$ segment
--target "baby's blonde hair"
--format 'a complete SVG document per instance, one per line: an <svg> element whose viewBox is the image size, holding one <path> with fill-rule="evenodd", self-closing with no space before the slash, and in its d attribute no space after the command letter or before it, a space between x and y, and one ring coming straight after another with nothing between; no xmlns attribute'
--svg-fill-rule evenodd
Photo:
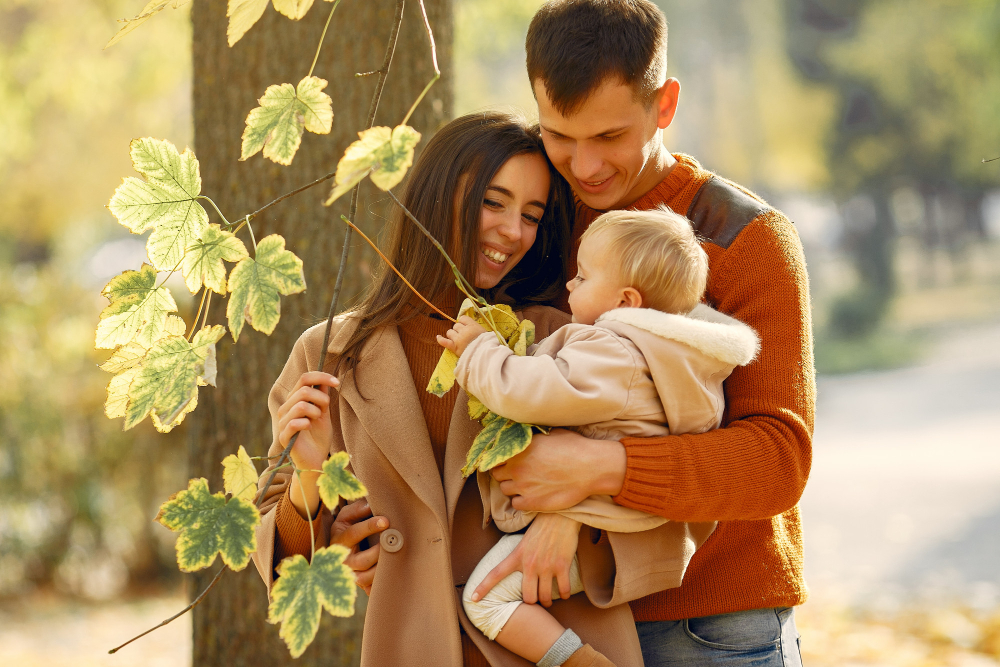
<svg viewBox="0 0 1000 667"><path fill-rule="evenodd" d="M623 210L606 212L597 218L583 234L580 244L600 233L607 252L604 257L617 271L623 282L639 291L643 299L643 306L673 314L687 314L697 305L706 289L708 269L708 257L698 242L689 220L663 205L657 209L646 211Z"/></svg>

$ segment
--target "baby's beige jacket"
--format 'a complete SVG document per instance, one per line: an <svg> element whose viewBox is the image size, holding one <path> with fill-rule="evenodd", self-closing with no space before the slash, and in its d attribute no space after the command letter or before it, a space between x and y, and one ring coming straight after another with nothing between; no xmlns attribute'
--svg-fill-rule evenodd
<svg viewBox="0 0 1000 667"><path fill-rule="evenodd" d="M458 383L495 413L518 422L571 428L590 438L614 440L708 431L720 426L724 408L723 382L735 367L751 362L760 344L752 328L701 303L689 315L675 315L644 308L619 308L603 314L594 325L568 324L528 350L530 356L518 357L492 334L482 334L468 346L455 369ZM617 532L638 532L661 526L666 519L614 504L609 496L592 496L573 508L558 512L596 528ZM489 473L480 473L479 480L484 502L497 525L508 533L527 526L536 514L514 510Z"/></svg>

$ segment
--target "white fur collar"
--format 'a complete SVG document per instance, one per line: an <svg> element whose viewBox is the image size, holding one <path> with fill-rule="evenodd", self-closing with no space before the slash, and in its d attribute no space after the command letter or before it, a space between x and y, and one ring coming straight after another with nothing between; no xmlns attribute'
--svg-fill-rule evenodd
<svg viewBox="0 0 1000 667"><path fill-rule="evenodd" d="M600 316L596 322L619 322L636 327L665 338L686 344L724 363L742 366L753 360L759 350L760 342L754 330L745 324L706 305L700 303L688 315L675 315L648 308L620 308L609 311Z"/></svg>

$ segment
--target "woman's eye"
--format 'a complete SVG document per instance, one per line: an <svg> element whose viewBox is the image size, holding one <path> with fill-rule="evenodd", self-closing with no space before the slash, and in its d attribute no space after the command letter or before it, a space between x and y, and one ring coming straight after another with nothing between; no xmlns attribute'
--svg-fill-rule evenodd
<svg viewBox="0 0 1000 667"><path fill-rule="evenodd" d="M484 205L490 208L499 208L503 205L499 202L494 200L488 199L484 199Z"/></svg>
<svg viewBox="0 0 1000 667"><path fill-rule="evenodd" d="M536 225L540 223L540 218L530 214L523 214L522 217L529 222Z"/></svg>

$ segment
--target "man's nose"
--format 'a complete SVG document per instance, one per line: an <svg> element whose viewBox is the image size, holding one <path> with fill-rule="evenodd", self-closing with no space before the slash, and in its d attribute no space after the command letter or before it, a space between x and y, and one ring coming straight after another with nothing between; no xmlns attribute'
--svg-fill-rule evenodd
<svg viewBox="0 0 1000 667"><path fill-rule="evenodd" d="M578 142L576 146L571 164L571 168L573 175L577 180L586 182L593 180L600 175L603 163L603 160L598 150L587 142Z"/></svg>

